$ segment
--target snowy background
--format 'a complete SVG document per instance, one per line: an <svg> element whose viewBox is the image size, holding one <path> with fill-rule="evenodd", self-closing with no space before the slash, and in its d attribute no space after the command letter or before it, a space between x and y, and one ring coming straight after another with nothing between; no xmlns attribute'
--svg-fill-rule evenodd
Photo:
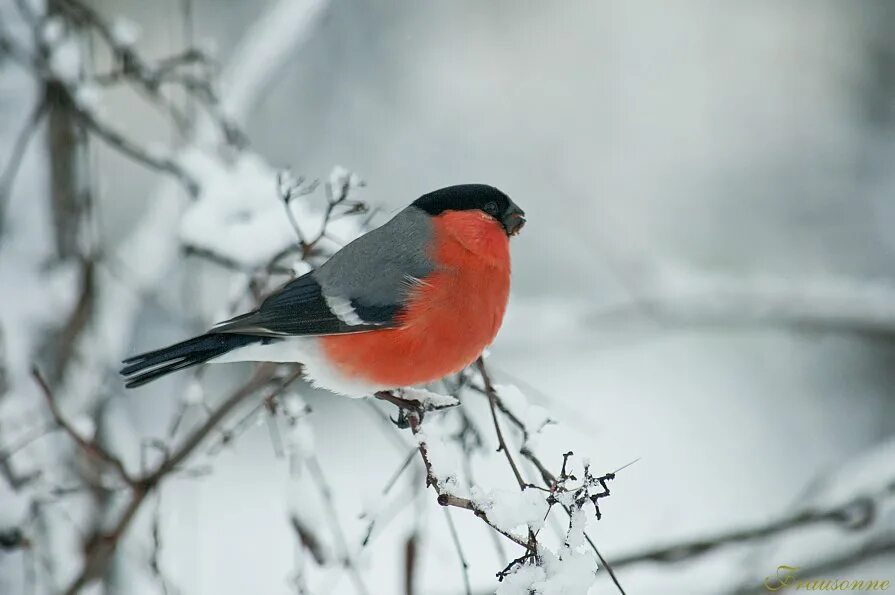
<svg viewBox="0 0 895 595"><path fill-rule="evenodd" d="M600 473L621 469L587 529L627 593L758 593L779 564L803 567L802 577L895 580L895 173L895 4L881 1L788 0L724 1L419 2L295 0L92 0L87 3L108 27L98 30L62 0L55 3L21 0L0 4L0 127L0 594L64 592L122 511L119 489L58 430L29 369L40 365L67 419L136 472L161 456L150 441L176 443L183 426L197 424L251 372L240 365L173 377L127 393L114 373L119 359L193 334L251 303L257 271L296 239L277 190L277 170L350 186L351 197L371 205L374 226L427 190L454 183L486 182L505 190L527 213L528 225L513 242L514 276L510 310L487 365L521 412L556 420L538 435L537 450L555 474L569 449ZM255 399L244 403L141 507L109 564L89 576L86 593L493 594L498 571L519 554L467 511L449 509L470 568L468 592L444 514L416 457L385 497L382 492L415 443L382 420L391 408L315 392L299 384L289 390L286 416L272 421ZM186 60L159 92L135 79L107 85L117 54L134 51L151 68L193 46L213 58L213 66ZM488 443L473 459L481 488L514 490L516 481L498 453L486 401L470 397L461 403ZM618 593L606 570L587 566L539 587L542 593ZM321 189L292 203L299 226L313 238L326 203ZM321 567L297 539L291 516L309 525L332 553ZM335 220L320 247L325 253L363 230L364 216ZM214 99L184 91L192 77L214 80ZM281 276L307 268L293 253L278 261ZM567 518L556 514L544 529L562 542ZM138 147L129 153L103 129L118 131ZM372 517L378 526L368 547L359 547ZM319 470L333 498L321 497Z"/></svg>

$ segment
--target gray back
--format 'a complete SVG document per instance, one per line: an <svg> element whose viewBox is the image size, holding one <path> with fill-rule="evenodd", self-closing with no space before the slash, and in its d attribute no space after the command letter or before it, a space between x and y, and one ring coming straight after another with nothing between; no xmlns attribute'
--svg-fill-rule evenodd
<svg viewBox="0 0 895 595"><path fill-rule="evenodd" d="M322 287L325 294L355 300L370 306L401 304L414 278L423 279L433 271L434 266L429 257L428 250L434 231L430 216L416 207L408 206L387 223L346 245L312 275Z"/></svg>

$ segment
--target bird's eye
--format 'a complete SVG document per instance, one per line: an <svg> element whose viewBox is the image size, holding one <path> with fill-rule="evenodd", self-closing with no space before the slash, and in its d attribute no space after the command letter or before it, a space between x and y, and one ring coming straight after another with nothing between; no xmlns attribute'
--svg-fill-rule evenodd
<svg viewBox="0 0 895 595"><path fill-rule="evenodd" d="M484 206L483 210L487 213L493 216L497 216L498 208L497 203L493 201L488 201Z"/></svg>

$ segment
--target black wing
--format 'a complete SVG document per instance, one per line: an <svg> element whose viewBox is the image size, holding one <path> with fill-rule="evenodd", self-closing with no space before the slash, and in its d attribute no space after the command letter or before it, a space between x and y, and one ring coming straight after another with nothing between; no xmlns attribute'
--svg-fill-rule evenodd
<svg viewBox="0 0 895 595"><path fill-rule="evenodd" d="M288 283L265 299L257 310L234 318L216 325L210 332L259 335L264 336L281 336L322 335L361 332L395 326L401 306L397 304L385 306L366 306L358 300L335 297L327 298L311 272Z"/></svg>
<svg viewBox="0 0 895 595"><path fill-rule="evenodd" d="M430 219L426 213L415 208L407 208L384 225L349 243L318 269L288 283L266 299L256 311L231 319L213 328L211 332L246 334L265 336L316 335L355 333L396 326L401 323L401 313L411 294L434 269L427 252L432 233Z"/></svg>

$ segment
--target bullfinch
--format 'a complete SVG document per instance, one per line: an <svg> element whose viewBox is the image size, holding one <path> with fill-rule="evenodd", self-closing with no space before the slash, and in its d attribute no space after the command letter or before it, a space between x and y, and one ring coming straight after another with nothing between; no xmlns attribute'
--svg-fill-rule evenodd
<svg viewBox="0 0 895 595"><path fill-rule="evenodd" d="M509 241L525 224L524 212L504 193L489 185L469 184L446 187L423 195L382 226L347 244L316 270L288 282L268 296L257 309L218 324L201 336L124 360L122 371L128 388L137 387L172 372L208 362L266 361L302 363L304 376L314 385L352 397L370 396L374 392L431 383L470 365L496 337L507 305L511 275Z"/></svg>

